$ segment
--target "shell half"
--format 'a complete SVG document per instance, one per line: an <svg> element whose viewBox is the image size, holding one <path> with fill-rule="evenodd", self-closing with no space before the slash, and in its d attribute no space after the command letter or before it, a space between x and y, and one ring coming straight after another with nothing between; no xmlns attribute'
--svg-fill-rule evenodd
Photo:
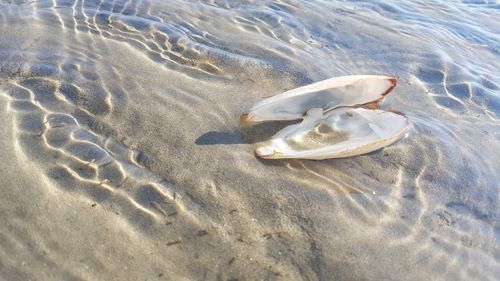
<svg viewBox="0 0 500 281"><path fill-rule="evenodd" d="M407 117L399 113L361 108L342 107L329 111L324 116L322 108L313 108L309 110L301 123L289 126L281 130L269 140L254 151L260 157L268 159L277 159L294 158L320 160L330 158L341 158L364 154L374 151L389 145L401 139L409 129L410 123Z"/></svg>
<svg viewBox="0 0 500 281"><path fill-rule="evenodd" d="M295 120L302 119L307 111L312 108L321 108L324 112L343 106L350 106L354 107L366 104L377 103L396 87L397 83L396 78L387 76L367 75L352 75L332 78L294 89L285 92L263 100L254 105L249 111L241 116L240 121L243 124L249 124L257 122L285 120Z"/></svg>

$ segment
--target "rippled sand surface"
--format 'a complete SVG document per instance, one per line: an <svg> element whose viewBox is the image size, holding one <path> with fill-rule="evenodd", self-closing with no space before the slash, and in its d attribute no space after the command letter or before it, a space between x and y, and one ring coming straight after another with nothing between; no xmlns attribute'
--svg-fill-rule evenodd
<svg viewBox="0 0 500 281"><path fill-rule="evenodd" d="M0 264L0 280L498 280L500 273L500 62L500 4L496 1L339 1L260 0L138 1L0 0ZM388 148L364 156L324 161L263 161L252 154L256 142L268 139L283 123L239 129L239 115L262 98L321 79L348 74L397 75L400 85L381 107L406 112L413 124L409 137Z"/></svg>

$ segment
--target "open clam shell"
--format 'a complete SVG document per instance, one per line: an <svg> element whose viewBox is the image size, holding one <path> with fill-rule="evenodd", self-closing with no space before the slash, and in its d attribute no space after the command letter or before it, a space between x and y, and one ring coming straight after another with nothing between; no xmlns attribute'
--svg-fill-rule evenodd
<svg viewBox="0 0 500 281"><path fill-rule="evenodd" d="M323 159L348 157L368 153L392 144L403 137L409 128L409 121L403 114L379 110L372 110L361 108L342 107L330 111L324 115L322 108L313 108L309 110L301 123L289 126L281 130L268 141L256 149L255 153L262 158L273 159L294 158L319 160Z"/></svg>
<svg viewBox="0 0 500 281"><path fill-rule="evenodd" d="M379 102L386 95L396 87L397 83L396 78L387 76L367 75L352 75L332 78L294 89L263 100L256 104L246 113L242 115L240 120L242 124L248 124L256 122L284 120L294 120L301 119L308 110L312 108L320 108L326 111L344 106L355 106Z"/></svg>

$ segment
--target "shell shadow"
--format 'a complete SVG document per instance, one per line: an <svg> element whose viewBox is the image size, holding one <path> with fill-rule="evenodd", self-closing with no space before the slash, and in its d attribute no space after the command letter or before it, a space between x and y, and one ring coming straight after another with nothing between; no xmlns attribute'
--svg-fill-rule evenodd
<svg viewBox="0 0 500 281"><path fill-rule="evenodd" d="M200 136L195 140L195 144L200 145L214 145L223 144L227 145L236 144L252 144L268 140L280 130L289 125L297 123L297 121L274 121L270 122L260 123L250 127L246 127L234 128L233 130L223 131L210 131Z"/></svg>

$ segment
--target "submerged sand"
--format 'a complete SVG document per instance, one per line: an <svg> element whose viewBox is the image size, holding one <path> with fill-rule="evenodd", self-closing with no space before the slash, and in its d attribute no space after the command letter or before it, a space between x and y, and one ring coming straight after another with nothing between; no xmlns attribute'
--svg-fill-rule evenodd
<svg viewBox="0 0 500 281"><path fill-rule="evenodd" d="M422 280L493 280L500 276L499 142L500 76L493 62L499 60L498 4L424 2L398 1L391 2L229 1L56 1L0 1L0 208L0 279L11 280ZM239 129L239 115L260 99L314 81L345 74L396 74L400 85L386 100L382 108L403 110L414 123L409 137L379 152L352 158L321 161L263 161L254 156L255 143L266 139L283 125Z"/></svg>

